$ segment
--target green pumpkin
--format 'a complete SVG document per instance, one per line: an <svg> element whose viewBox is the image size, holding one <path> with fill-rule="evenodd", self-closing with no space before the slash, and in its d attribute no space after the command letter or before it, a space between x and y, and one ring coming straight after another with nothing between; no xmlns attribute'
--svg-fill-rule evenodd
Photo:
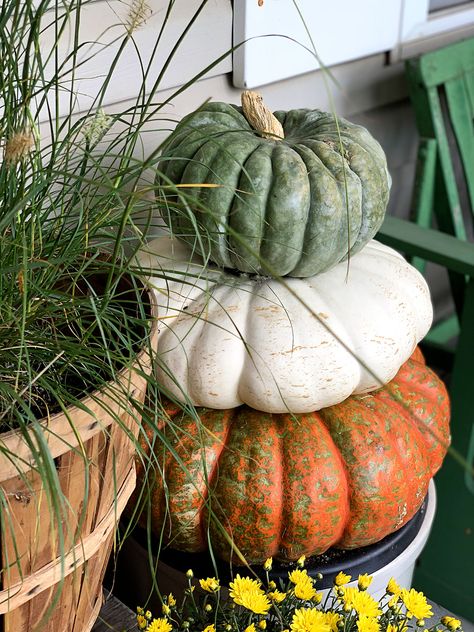
<svg viewBox="0 0 474 632"><path fill-rule="evenodd" d="M389 195L390 179L383 150L366 129L323 111L303 109L271 114L255 93L243 93L243 108L220 102L207 103L180 122L165 144L158 167L158 183L185 185L177 196L168 198L161 213L174 235L193 246L205 259L209 258L217 265L247 273L272 274L307 277L327 270L348 256L356 253L375 235L383 220Z"/></svg>

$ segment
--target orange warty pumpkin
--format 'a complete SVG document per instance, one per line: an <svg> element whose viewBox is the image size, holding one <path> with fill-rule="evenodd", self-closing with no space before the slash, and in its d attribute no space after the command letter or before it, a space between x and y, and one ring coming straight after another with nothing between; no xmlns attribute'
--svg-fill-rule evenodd
<svg viewBox="0 0 474 632"><path fill-rule="evenodd" d="M449 443L449 402L445 386L426 365L420 352L415 353L389 384L374 393L350 397L340 404L313 413L297 415L261 413L245 406L229 410L198 409L200 421L169 405L169 418L163 430L174 450L163 450L155 455L161 463L153 491L153 527L173 548L191 552L205 550L209 536L215 552L226 560L232 555L224 529L249 563L260 563L270 556L282 560L295 560L301 555L321 554L330 547L355 548L376 542L403 526L418 510L426 494L429 481L440 467Z"/></svg>

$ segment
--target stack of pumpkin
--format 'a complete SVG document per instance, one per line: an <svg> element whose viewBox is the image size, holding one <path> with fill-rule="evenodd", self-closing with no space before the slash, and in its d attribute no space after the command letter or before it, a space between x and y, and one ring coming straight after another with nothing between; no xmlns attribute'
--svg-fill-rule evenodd
<svg viewBox="0 0 474 632"><path fill-rule="evenodd" d="M167 142L160 166L161 182L183 185L184 196L171 200L165 215L171 234L152 241L141 257L142 266L162 267L163 273L152 277L161 315L157 376L172 399L196 406L197 415L169 402L164 430L173 449L162 454L162 472L153 489L153 527L173 548L193 552L206 549L209 542L220 557L242 563L238 550L249 563L260 563L269 557L284 560L319 554L331 547L354 548L374 543L403 526L420 509L430 480L440 466L449 442L449 404L445 388L415 348L431 326L432 308L425 280L398 253L372 240L382 222L389 196L390 180L382 148L364 128L320 111L301 110L270 113L255 93L244 93L242 107L210 102L181 121Z"/></svg>

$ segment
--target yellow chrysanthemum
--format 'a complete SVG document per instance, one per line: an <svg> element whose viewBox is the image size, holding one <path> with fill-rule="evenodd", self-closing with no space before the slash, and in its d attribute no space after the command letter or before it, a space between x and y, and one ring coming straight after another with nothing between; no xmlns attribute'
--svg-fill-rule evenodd
<svg viewBox="0 0 474 632"><path fill-rule="evenodd" d="M292 632L330 632L330 626L325 617L325 613L315 609L305 608L300 609L296 609L293 616L290 628Z"/></svg>
<svg viewBox="0 0 474 632"><path fill-rule="evenodd" d="M137 624L139 628L140 629L144 629L147 627L148 623L148 622L143 615L144 614L138 614L136 618L137 620Z"/></svg>
<svg viewBox="0 0 474 632"><path fill-rule="evenodd" d="M267 623L265 619L263 619L259 621L258 627L263 630L265 630L267 627Z"/></svg>
<svg viewBox="0 0 474 632"><path fill-rule="evenodd" d="M453 631L458 630L461 626L461 622L457 619L453 617L447 616L445 616L441 618L441 623L445 626L451 631Z"/></svg>
<svg viewBox="0 0 474 632"><path fill-rule="evenodd" d="M220 589L219 580L214 577L209 577L205 579L200 579L199 582L202 589L206 591L211 593L215 592Z"/></svg>
<svg viewBox="0 0 474 632"><path fill-rule="evenodd" d="M305 561L306 561L306 557L307 556L303 555L299 557L297 561L297 566L301 568L304 567Z"/></svg>
<svg viewBox="0 0 474 632"><path fill-rule="evenodd" d="M264 570L269 571L272 569L272 559L271 557L266 559L263 565Z"/></svg>
<svg viewBox="0 0 474 632"><path fill-rule="evenodd" d="M171 632L172 626L166 618L162 618L155 619L147 626L146 632Z"/></svg>
<svg viewBox="0 0 474 632"><path fill-rule="evenodd" d="M386 632L407 632L408 628L406 624L402 626L400 622L398 625L396 625L389 623L387 626Z"/></svg>
<svg viewBox="0 0 474 632"><path fill-rule="evenodd" d="M204 628L203 632L216 632L214 623L209 625L205 627L207 628Z"/></svg>
<svg viewBox="0 0 474 632"><path fill-rule="evenodd" d="M263 592L261 588L261 582L251 578L247 577L241 577L238 573L235 580L229 583L229 589L230 587L229 595L233 598L242 592L254 591L258 591Z"/></svg>
<svg viewBox="0 0 474 632"><path fill-rule="evenodd" d="M352 577L350 576L352 575L348 575L341 571L336 576L334 580L335 587L336 586L342 586L350 582Z"/></svg>
<svg viewBox="0 0 474 632"><path fill-rule="evenodd" d="M386 592L391 595L399 595L402 589L401 588L398 584L394 578L390 578L386 588Z"/></svg>
<svg viewBox="0 0 474 632"><path fill-rule="evenodd" d="M162 611L163 615L167 616L171 613L171 609L167 604L163 603L162 606Z"/></svg>
<svg viewBox="0 0 474 632"><path fill-rule="evenodd" d="M167 601L168 605L171 607L177 606L176 605L176 600L171 592L168 596Z"/></svg>
<svg viewBox="0 0 474 632"><path fill-rule="evenodd" d="M379 624L376 618L372 617L360 616L357 622L357 626L358 632L379 632L380 628Z"/></svg>
<svg viewBox="0 0 474 632"><path fill-rule="evenodd" d="M414 617L417 619L423 619L430 618L433 614L431 607L427 602L426 598L422 592L419 592L412 588L411 590L403 589L401 591L400 596L407 611L407 617L410 618Z"/></svg>
<svg viewBox="0 0 474 632"><path fill-rule="evenodd" d="M295 596L299 599L311 601L316 594L316 591L314 587L312 582L308 579L309 580L304 580L299 582L295 584L294 591Z"/></svg>
<svg viewBox="0 0 474 632"><path fill-rule="evenodd" d="M245 628L244 632L256 632L256 629L254 624L252 622L250 625Z"/></svg>
<svg viewBox="0 0 474 632"><path fill-rule="evenodd" d="M276 603L281 603L286 597L286 593L276 590L273 591L268 593L268 597L273 601Z"/></svg>
<svg viewBox="0 0 474 632"><path fill-rule="evenodd" d="M358 577L358 588L361 590L366 590L370 585L373 579L371 575L365 574L360 574Z"/></svg>
<svg viewBox="0 0 474 632"><path fill-rule="evenodd" d="M312 582L312 580L305 569L297 569L288 573L288 577L290 581L294 584L297 584L301 582L307 581Z"/></svg>
<svg viewBox="0 0 474 632"><path fill-rule="evenodd" d="M344 589L343 601L345 610L353 609L362 617L375 617L382 613L378 606L378 602L369 594L367 592L361 591L353 587L348 587Z"/></svg>
<svg viewBox="0 0 474 632"><path fill-rule="evenodd" d="M269 599L262 591L260 583L247 577L242 578L238 574L236 579L229 584L230 589L229 594L235 603L242 606L256 614L266 614L271 606Z"/></svg>
<svg viewBox="0 0 474 632"><path fill-rule="evenodd" d="M330 611L327 611L323 614L325 614L326 621L329 625L331 630L331 632L339 632L338 623L341 619L341 615L335 612Z"/></svg>
<svg viewBox="0 0 474 632"><path fill-rule="evenodd" d="M312 601L316 604L317 604L321 603L323 596L323 594L321 593L316 592L312 598Z"/></svg>

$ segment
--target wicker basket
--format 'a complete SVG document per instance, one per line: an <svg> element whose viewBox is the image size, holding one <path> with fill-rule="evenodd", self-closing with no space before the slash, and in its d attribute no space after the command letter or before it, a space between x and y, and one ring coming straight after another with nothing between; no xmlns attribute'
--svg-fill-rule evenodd
<svg viewBox="0 0 474 632"><path fill-rule="evenodd" d="M129 435L137 436L140 421L131 401L143 402L146 389L146 375L152 369L148 351L141 351L131 368L121 371L115 383L83 400L84 408L76 407L43 421L44 433L63 490L68 502L67 514L60 529L53 516L39 476L28 464L34 461L30 448L18 431L0 434L0 440L11 456L0 455L0 481L5 501L1 510L1 567L0 612L3 624L2 632L32 632L37 629L64 632L88 632L92 627L102 605L102 580L113 542L116 523L135 485L134 448ZM156 318L151 331L152 348L156 348L157 324ZM59 542L59 531L64 539L63 556ZM123 423L117 423L117 415Z"/></svg>

